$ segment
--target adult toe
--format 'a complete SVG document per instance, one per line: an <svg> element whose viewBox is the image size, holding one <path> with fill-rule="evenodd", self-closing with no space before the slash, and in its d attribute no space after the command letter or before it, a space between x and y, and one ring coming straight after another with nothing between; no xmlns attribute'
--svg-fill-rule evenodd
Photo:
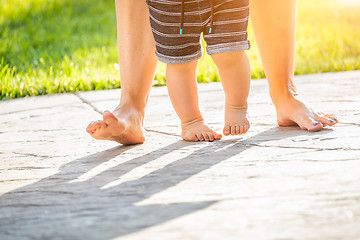
<svg viewBox="0 0 360 240"><path fill-rule="evenodd" d="M99 124L101 128L103 128L107 127L107 126L106 122L102 121L99 121Z"/></svg>
<svg viewBox="0 0 360 240"><path fill-rule="evenodd" d="M335 124L337 123L332 119L324 116L319 116L318 115L317 120L323 124L325 126L329 125L330 126L334 125Z"/></svg>
<svg viewBox="0 0 360 240"><path fill-rule="evenodd" d="M313 119L309 117L305 117L307 118L302 119L302 122L298 125L303 129L305 129L311 132L314 132L319 131L323 128L323 124L320 122L316 121Z"/></svg>
<svg viewBox="0 0 360 240"><path fill-rule="evenodd" d="M103 114L103 119L105 123L109 125L113 125L117 123L118 121L118 119L109 111L105 111Z"/></svg>
<svg viewBox="0 0 360 240"><path fill-rule="evenodd" d="M97 126L96 122L95 121L91 122L87 127L86 130L88 133L92 133L96 130Z"/></svg>
<svg viewBox="0 0 360 240"><path fill-rule="evenodd" d="M325 117L334 121L334 124L338 123L339 121L336 116L335 114L324 114L324 118Z"/></svg>

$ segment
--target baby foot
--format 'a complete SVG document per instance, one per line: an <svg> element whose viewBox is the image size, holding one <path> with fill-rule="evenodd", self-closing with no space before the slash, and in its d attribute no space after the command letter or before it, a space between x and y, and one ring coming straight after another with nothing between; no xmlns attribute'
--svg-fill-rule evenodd
<svg viewBox="0 0 360 240"><path fill-rule="evenodd" d="M250 128L250 124L247 118L247 104L242 106L237 106L226 104L225 109L225 125L223 131L224 135L227 136L231 134L232 135L238 135L245 134L248 130Z"/></svg>
<svg viewBox="0 0 360 240"><path fill-rule="evenodd" d="M186 141L207 141L211 142L215 140L220 140L222 137L222 135L215 132L207 126L205 124L202 120L197 120L199 119L192 121L181 125L182 129L182 135L181 133L182 138Z"/></svg>

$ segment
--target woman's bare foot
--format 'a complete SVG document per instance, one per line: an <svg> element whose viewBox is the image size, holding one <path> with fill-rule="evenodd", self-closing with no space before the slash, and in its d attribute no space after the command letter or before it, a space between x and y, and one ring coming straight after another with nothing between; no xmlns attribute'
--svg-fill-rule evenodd
<svg viewBox="0 0 360 240"><path fill-rule="evenodd" d="M215 140L220 140L223 136L215 132L207 126L205 124L203 120L195 120L193 121L189 122L181 125L182 129L182 133L181 134L182 138L186 141L207 141L211 142Z"/></svg>
<svg viewBox="0 0 360 240"><path fill-rule="evenodd" d="M320 112L315 111L306 105L303 101L299 100L295 95L289 95L285 97L281 97L277 96L273 101L275 105L277 113L277 121L279 126L294 126L298 125L301 129L306 130L311 132L320 131L325 126L332 126L339 122L334 114L327 114Z"/></svg>
<svg viewBox="0 0 360 240"><path fill-rule="evenodd" d="M232 135L239 135L244 134L249 130L250 126L250 124L247 118L247 104L242 106L236 106L225 104L225 125L223 129L223 132L225 136Z"/></svg>
<svg viewBox="0 0 360 240"><path fill-rule="evenodd" d="M142 127L143 121L143 113L142 113L135 109L130 107L117 107L113 112L105 111L103 114L103 120L96 121L91 123L87 126L86 131L94 138L100 140L106 140L115 141L122 144L126 145L143 143L145 140Z"/></svg>

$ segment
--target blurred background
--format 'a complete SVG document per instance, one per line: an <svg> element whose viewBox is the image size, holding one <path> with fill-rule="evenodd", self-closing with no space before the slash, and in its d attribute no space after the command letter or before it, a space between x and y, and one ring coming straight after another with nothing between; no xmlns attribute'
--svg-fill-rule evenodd
<svg viewBox="0 0 360 240"><path fill-rule="evenodd" d="M0 99L4 100L21 97L66 92L119 88L121 84L117 61L116 22L114 1L81 0L0 0ZM296 60L296 75L301 74L356 70L360 69L360 0L299 0L298 13ZM265 78L250 23L249 30L249 37L253 47L247 52L250 59L252 79ZM219 81L215 66L208 55L199 61L198 79L200 83ZM165 68L164 64L159 64L155 77L154 85L165 85Z"/></svg>

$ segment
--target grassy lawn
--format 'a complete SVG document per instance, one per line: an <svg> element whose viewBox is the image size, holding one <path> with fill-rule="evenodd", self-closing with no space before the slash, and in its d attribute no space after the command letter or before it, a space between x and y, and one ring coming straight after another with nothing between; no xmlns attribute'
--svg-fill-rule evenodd
<svg viewBox="0 0 360 240"><path fill-rule="evenodd" d="M119 72L114 66L117 62L116 27L114 1L76 0L0 0L0 99L4 100L19 97L85 90L120 88ZM299 2L296 59L296 74L301 74L353 70L360 69L360 5L349 4L348 0L318 0L315 5L314 0L303 0ZM198 74L198 82L204 82L219 81L214 65L207 54L199 63ZM251 27L249 37L253 47L248 53L251 65L252 79L264 78L263 71ZM153 85L165 85L164 72L165 68L164 64L159 64Z"/></svg>

